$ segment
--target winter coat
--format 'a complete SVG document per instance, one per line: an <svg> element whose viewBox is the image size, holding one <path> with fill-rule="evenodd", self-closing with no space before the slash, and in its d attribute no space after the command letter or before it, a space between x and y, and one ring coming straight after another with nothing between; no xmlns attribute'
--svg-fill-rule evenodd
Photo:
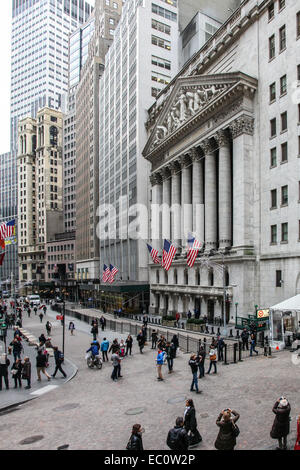
<svg viewBox="0 0 300 470"><path fill-rule="evenodd" d="M236 422L240 415L236 411L232 410L233 417L230 421L226 421L222 420L223 416L221 412L215 424L220 427L219 433L215 442L215 448L218 450L233 450L236 443L236 438L233 433L233 426L232 422Z"/></svg>
<svg viewBox="0 0 300 470"><path fill-rule="evenodd" d="M111 353L113 354L117 352L119 352L120 347L118 343L113 342L110 347L109 352L113 352Z"/></svg>
<svg viewBox="0 0 300 470"><path fill-rule="evenodd" d="M22 375L22 379L30 379L31 375L31 364L28 360L28 362L24 362L23 365Z"/></svg>
<svg viewBox="0 0 300 470"><path fill-rule="evenodd" d="M187 431L182 427L178 426L176 426L170 430L168 434L167 440L167 444L170 449L182 452L186 452L188 450L189 442ZM175 441L175 445L173 444Z"/></svg>
<svg viewBox="0 0 300 470"><path fill-rule="evenodd" d="M190 407L185 414L184 419L184 426L187 432L191 431L194 434L197 428L196 412L194 407Z"/></svg>
<svg viewBox="0 0 300 470"><path fill-rule="evenodd" d="M47 363L47 359L46 355L42 354L43 355L38 355L36 358L36 367L46 367Z"/></svg>
<svg viewBox="0 0 300 470"><path fill-rule="evenodd" d="M196 360L190 359L189 364L191 368L191 370L193 374L196 373L197 373L198 369L198 361Z"/></svg>
<svg viewBox="0 0 300 470"><path fill-rule="evenodd" d="M128 443L130 448L128 450L144 451L143 446L142 437L140 433L136 434L132 434Z"/></svg>
<svg viewBox="0 0 300 470"><path fill-rule="evenodd" d="M274 421L270 435L272 439L278 439L284 437L285 437L289 434L290 430L290 413L291 409L289 403L287 407L280 408L282 407L278 407L279 403L277 401L274 406L272 411L274 412L276 416Z"/></svg>
<svg viewBox="0 0 300 470"><path fill-rule="evenodd" d="M21 362L18 363L18 365L15 361L12 366L11 370L15 370L19 371L15 374L14 373L14 377L19 377L20 379L21 375L23 366Z"/></svg>
<svg viewBox="0 0 300 470"><path fill-rule="evenodd" d="M102 340L101 347L101 351L107 351L109 348L109 341L107 340L103 341Z"/></svg>

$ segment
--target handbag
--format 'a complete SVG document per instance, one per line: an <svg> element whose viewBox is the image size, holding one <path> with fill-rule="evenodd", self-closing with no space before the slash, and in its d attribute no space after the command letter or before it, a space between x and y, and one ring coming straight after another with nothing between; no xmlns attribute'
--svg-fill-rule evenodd
<svg viewBox="0 0 300 470"><path fill-rule="evenodd" d="M210 355L210 360L213 361L217 360L216 359L216 354L215 354L211 356Z"/></svg>
<svg viewBox="0 0 300 470"><path fill-rule="evenodd" d="M11 369L11 373L13 376L17 374L18 372L18 370L17 369L13 369L12 371Z"/></svg>
<svg viewBox="0 0 300 470"><path fill-rule="evenodd" d="M235 438L239 436L240 432L240 431L237 425L232 421L232 431L233 435Z"/></svg>

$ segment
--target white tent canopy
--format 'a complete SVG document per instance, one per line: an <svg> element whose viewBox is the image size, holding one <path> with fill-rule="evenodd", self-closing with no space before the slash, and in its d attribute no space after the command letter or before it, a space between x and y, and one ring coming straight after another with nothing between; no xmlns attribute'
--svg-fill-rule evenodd
<svg viewBox="0 0 300 470"><path fill-rule="evenodd" d="M293 310L300 311L300 294L297 295L286 300L271 307L270 308L271 310L276 311L289 311Z"/></svg>

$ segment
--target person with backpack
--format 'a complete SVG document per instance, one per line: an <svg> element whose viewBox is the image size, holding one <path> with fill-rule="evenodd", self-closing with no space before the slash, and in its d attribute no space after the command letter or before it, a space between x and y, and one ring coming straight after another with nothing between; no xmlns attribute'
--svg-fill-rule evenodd
<svg viewBox="0 0 300 470"><path fill-rule="evenodd" d="M225 343L223 339L219 336L218 335L217 342L218 360L219 361L223 361L224 359L223 354L223 350L225 346Z"/></svg>
<svg viewBox="0 0 300 470"><path fill-rule="evenodd" d="M215 344L211 344L209 353L210 365L208 371L205 373L209 374L210 374L210 372L213 364L214 368L214 374L217 374L217 350L215 346Z"/></svg>
<svg viewBox="0 0 300 470"><path fill-rule="evenodd" d="M187 399L186 402L186 408L184 414L184 426L188 434L189 438L189 445L196 445L202 441L202 438L197 428L196 412L194 406L193 400L191 399Z"/></svg>
<svg viewBox="0 0 300 470"><path fill-rule="evenodd" d="M53 349L54 351L54 355L56 367L54 372L52 375L52 376L54 379L58 370L62 373L65 378L67 377L67 375L60 365L62 364L64 360L64 356L62 352L60 351L59 350L57 346L56 345Z"/></svg>
<svg viewBox="0 0 300 470"><path fill-rule="evenodd" d="M181 416L176 419L176 423L174 428L170 429L168 434L166 443L171 450L182 452L186 452L188 451L189 441L188 434L185 428L184 427L184 420Z"/></svg>
<svg viewBox="0 0 300 470"><path fill-rule="evenodd" d="M135 424L134 426L133 424L132 432L130 438L126 447L126 450L139 451L144 451L142 439L142 434L144 430L140 424Z"/></svg>
<svg viewBox="0 0 300 470"><path fill-rule="evenodd" d="M162 374L162 365L164 364L165 352L159 349L158 352L156 359L157 370L158 374L157 380L162 381L164 380Z"/></svg>
<svg viewBox="0 0 300 470"><path fill-rule="evenodd" d="M239 429L235 423L236 423L240 416L236 411L229 409L224 409L220 414L216 422L217 425L220 429L217 438L215 442L215 448L218 450L234 450L236 443L236 438L239 434Z"/></svg>

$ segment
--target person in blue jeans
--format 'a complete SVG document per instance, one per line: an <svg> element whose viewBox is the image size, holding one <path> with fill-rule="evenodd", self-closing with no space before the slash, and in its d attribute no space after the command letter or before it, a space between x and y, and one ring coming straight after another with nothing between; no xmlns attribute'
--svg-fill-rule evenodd
<svg viewBox="0 0 300 470"><path fill-rule="evenodd" d="M207 374L210 374L210 372L213 364L214 368L214 374L217 374L217 347L216 349L213 343L210 347L209 355L210 363L209 370L208 368Z"/></svg>
<svg viewBox="0 0 300 470"><path fill-rule="evenodd" d="M193 378L190 389L190 391L194 391L194 385L197 394L201 393L198 388L198 362L197 357L194 353L190 358L189 363L192 372Z"/></svg>
<svg viewBox="0 0 300 470"><path fill-rule="evenodd" d="M101 349L103 360L104 363L106 358L107 362L108 360L108 356L107 352L109 348L109 342L105 337L101 343Z"/></svg>
<svg viewBox="0 0 300 470"><path fill-rule="evenodd" d="M258 352L255 348L256 344L255 337L254 335L251 335L250 342L250 356L252 356L252 352L254 351L258 356Z"/></svg>

